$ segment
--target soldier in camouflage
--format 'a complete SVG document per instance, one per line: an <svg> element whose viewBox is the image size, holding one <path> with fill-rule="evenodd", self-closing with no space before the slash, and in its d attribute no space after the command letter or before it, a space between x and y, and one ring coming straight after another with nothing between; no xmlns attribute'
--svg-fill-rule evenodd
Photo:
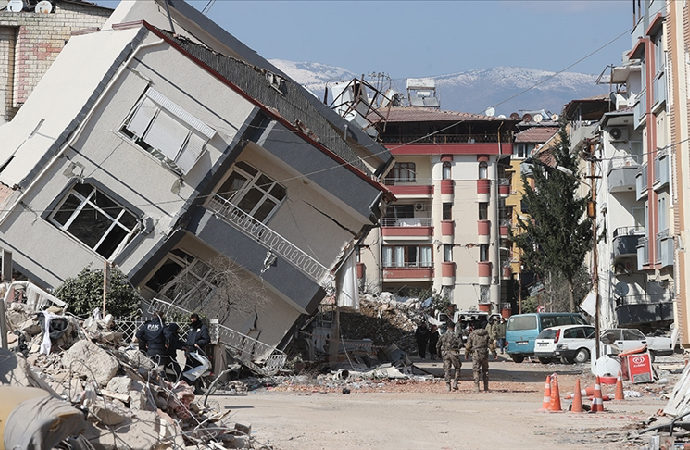
<svg viewBox="0 0 690 450"><path fill-rule="evenodd" d="M477 392L480 392L480 375L482 379L484 391L489 391L488 382L488 362L489 350L494 351L494 345L486 329L477 329L470 333L466 347L466 359L472 356L473 370L473 377Z"/></svg>
<svg viewBox="0 0 690 450"><path fill-rule="evenodd" d="M460 337L455 331L455 324L449 321L447 330L438 341L436 346L438 355L439 354L443 357L444 376L448 391L454 390L458 390L458 381L460 373L461 364L460 359L460 350L462 346L462 341ZM451 370L455 371L451 378ZM452 377L452 386L451 384Z"/></svg>

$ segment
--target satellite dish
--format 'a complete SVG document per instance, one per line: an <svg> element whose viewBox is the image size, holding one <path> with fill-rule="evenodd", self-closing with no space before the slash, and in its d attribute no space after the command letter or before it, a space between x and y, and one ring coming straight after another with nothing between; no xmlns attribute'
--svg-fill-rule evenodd
<svg viewBox="0 0 690 450"><path fill-rule="evenodd" d="M484 113L486 115L484 116L493 117L495 113L495 108L493 107L489 107L487 108L486 109Z"/></svg>
<svg viewBox="0 0 690 450"><path fill-rule="evenodd" d="M509 117L513 120L517 120L521 118L517 112L512 112Z"/></svg>
<svg viewBox="0 0 690 450"><path fill-rule="evenodd" d="M11 12L20 12L24 9L25 3L21 0L10 0L7 5L7 10Z"/></svg>
<svg viewBox="0 0 690 450"><path fill-rule="evenodd" d="M502 114L496 117L499 119L506 119L506 116L504 114Z"/></svg>
<svg viewBox="0 0 690 450"><path fill-rule="evenodd" d="M51 2L47 0L43 0L36 4L35 8L35 12L37 13L48 14L52 12L53 8L53 6Z"/></svg>
<svg viewBox="0 0 690 450"><path fill-rule="evenodd" d="M628 294L629 292L629 287L628 283L621 281L620 281L615 285L614 290L614 292L619 296L624 296Z"/></svg>
<svg viewBox="0 0 690 450"><path fill-rule="evenodd" d="M557 121L559 118L560 117L556 114L553 114L551 117L551 118L553 121Z"/></svg>
<svg viewBox="0 0 690 450"><path fill-rule="evenodd" d="M543 120L543 116L540 114L538 113L534 115L533 120L538 123L542 121Z"/></svg>
<svg viewBox="0 0 690 450"><path fill-rule="evenodd" d="M531 122L532 120L533 119L531 114L527 113L522 117L522 121L527 122Z"/></svg>

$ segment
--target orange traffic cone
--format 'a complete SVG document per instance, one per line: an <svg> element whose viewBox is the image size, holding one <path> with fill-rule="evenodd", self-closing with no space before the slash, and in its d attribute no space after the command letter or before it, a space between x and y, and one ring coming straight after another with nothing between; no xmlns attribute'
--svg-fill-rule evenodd
<svg viewBox="0 0 690 450"><path fill-rule="evenodd" d="M591 410L593 412L604 412L603 400L601 390L600 380L597 375L595 385L595 393Z"/></svg>
<svg viewBox="0 0 690 450"><path fill-rule="evenodd" d="M549 408L550 403L551 399L551 378L548 374L545 381L545 388L542 408L539 410L543 411L547 411Z"/></svg>
<svg viewBox="0 0 690 450"><path fill-rule="evenodd" d="M615 399L616 400L624 400L624 395L621 376L621 372L619 372L616 384Z"/></svg>
<svg viewBox="0 0 690 450"><path fill-rule="evenodd" d="M551 377L552 381L552 385L550 403L548 408L549 412L558 412L562 411L560 400L559 390L557 376L555 373Z"/></svg>
<svg viewBox="0 0 690 450"><path fill-rule="evenodd" d="M575 391L570 411L574 413L583 413L582 400L582 394L580 380L576 379Z"/></svg>

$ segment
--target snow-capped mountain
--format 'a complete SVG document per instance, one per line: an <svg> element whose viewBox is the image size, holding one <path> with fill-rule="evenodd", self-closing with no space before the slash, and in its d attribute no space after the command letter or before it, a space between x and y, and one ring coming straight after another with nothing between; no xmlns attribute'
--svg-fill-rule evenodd
<svg viewBox="0 0 690 450"><path fill-rule="evenodd" d="M508 114L522 110L544 109L557 113L571 100L584 98L608 92L608 86L595 84L596 75L573 72L558 73L536 69L507 67L497 68L474 70L434 77L442 109L476 113L480 113L490 106L494 106L497 114ZM316 63L301 63L273 58L271 62L318 97L322 97L327 82L349 80L358 76L354 73L343 68ZM404 80L393 81L393 88L399 92L405 92Z"/></svg>

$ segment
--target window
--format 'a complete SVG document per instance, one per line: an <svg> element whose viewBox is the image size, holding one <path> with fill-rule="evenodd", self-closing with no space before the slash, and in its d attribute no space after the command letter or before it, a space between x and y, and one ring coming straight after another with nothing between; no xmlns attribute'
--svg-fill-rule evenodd
<svg viewBox="0 0 690 450"><path fill-rule="evenodd" d="M415 206L410 204L411 205L394 205L387 207L385 218L415 218Z"/></svg>
<svg viewBox="0 0 690 450"><path fill-rule="evenodd" d="M50 218L51 222L60 229L70 234L100 255L109 259L115 257L131 239L141 227L136 216L90 184L77 184L71 189L60 203Z"/></svg>
<svg viewBox="0 0 690 450"><path fill-rule="evenodd" d="M386 177L386 180L393 183L397 181L404 182L412 182L416 181L416 167L415 163L409 162L397 162L394 166L389 172Z"/></svg>
<svg viewBox="0 0 690 450"><path fill-rule="evenodd" d="M658 201L658 232L666 231L668 228L668 213L667 196L659 196Z"/></svg>
<svg viewBox="0 0 690 450"><path fill-rule="evenodd" d="M382 261L383 267L388 268L421 267L432 267L432 247L427 245L400 245L396 246L384 245L382 248Z"/></svg>
<svg viewBox="0 0 690 450"><path fill-rule="evenodd" d="M448 180L452 179L451 168L451 163L447 161L443 163L442 179L444 180Z"/></svg>
<svg viewBox="0 0 690 450"><path fill-rule="evenodd" d="M488 218L488 203L479 203L479 220L487 220Z"/></svg>
<svg viewBox="0 0 690 450"><path fill-rule="evenodd" d="M534 148L536 144L532 143L517 143L513 145L513 156L512 154L513 159L522 159L528 157Z"/></svg>
<svg viewBox="0 0 690 450"><path fill-rule="evenodd" d="M249 215L262 222L268 219L283 201L286 195L286 189L281 185L245 162L237 162L233 167L230 175L220 187L218 193L221 197L225 198Z"/></svg>
<svg viewBox="0 0 690 450"><path fill-rule="evenodd" d="M215 134L214 130L157 91L149 88L122 127L121 132L130 138L138 145L168 165L172 170L185 175L192 169L203 153L205 145Z"/></svg>
<svg viewBox="0 0 690 450"><path fill-rule="evenodd" d="M479 303L485 304L490 302L490 286L486 285L480 285L480 296Z"/></svg>
<svg viewBox="0 0 690 450"><path fill-rule="evenodd" d="M489 260L489 245L487 244L481 244L479 245L480 253L480 259L478 259L482 262L485 262Z"/></svg>
<svg viewBox="0 0 690 450"><path fill-rule="evenodd" d="M479 163L479 179L487 179L488 177L488 167L486 162L483 161Z"/></svg>
<svg viewBox="0 0 690 450"><path fill-rule="evenodd" d="M510 331L536 330L537 326L536 316L526 315L521 316L519 315L508 318L507 330Z"/></svg>
<svg viewBox="0 0 690 450"><path fill-rule="evenodd" d="M178 305L185 307L194 305L198 306L208 299L217 287L214 282L217 273L210 265L180 249L175 249L168 254L165 261L145 285L154 291L157 297L162 297L174 302Z"/></svg>
<svg viewBox="0 0 690 450"><path fill-rule="evenodd" d="M623 336L623 340L644 340L646 339L644 334L638 330L632 329L624 329L622 330Z"/></svg>
<svg viewBox="0 0 690 450"><path fill-rule="evenodd" d="M452 262L453 258L452 254L453 246L452 244L444 244L444 262Z"/></svg>
<svg viewBox="0 0 690 450"><path fill-rule="evenodd" d="M452 209L453 203L443 203L443 219L441 220L452 220Z"/></svg>

